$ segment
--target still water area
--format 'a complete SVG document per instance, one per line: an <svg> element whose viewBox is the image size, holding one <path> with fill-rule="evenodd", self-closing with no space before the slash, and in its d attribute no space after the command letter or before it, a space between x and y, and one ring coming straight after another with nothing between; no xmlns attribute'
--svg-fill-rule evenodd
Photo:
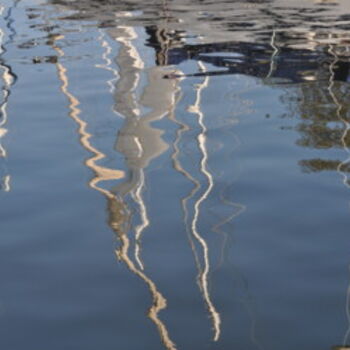
<svg viewBox="0 0 350 350"><path fill-rule="evenodd" d="M7 350L290 350L347 349L350 341L350 0L230 0L143 0L0 0L0 349Z"/></svg>

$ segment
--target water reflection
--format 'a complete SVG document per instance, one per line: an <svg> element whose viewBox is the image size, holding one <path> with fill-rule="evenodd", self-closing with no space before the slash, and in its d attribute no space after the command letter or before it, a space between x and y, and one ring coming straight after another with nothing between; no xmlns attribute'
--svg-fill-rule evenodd
<svg viewBox="0 0 350 350"><path fill-rule="evenodd" d="M172 3L163 2L140 12L136 3L84 2L51 1L56 5L73 8L75 12L59 19L98 19L104 65L96 66L110 72L112 76L107 82L115 103L112 109L116 117L124 118L116 139L115 148L125 159L126 172L98 165L107 156L93 144L94 136L84 118L79 99L69 89L69 73L62 60L65 54L61 44L65 34L49 34L48 43L58 55L52 61L56 66L62 92L68 100L69 116L76 122L80 143L91 154L84 164L95 173L88 185L104 195L107 201L108 223L121 242L115 253L132 273L139 277L151 291L152 303L148 315L156 326L165 348L175 350L176 345L159 313L167 307L167 301L150 275L142 256L142 238L153 223L145 198L148 166L168 151L169 147L173 148L172 158L174 169L185 176L194 186L181 201L186 227L198 272L197 281L212 322L213 340L218 341L221 335L222 319L209 286L209 278L212 266L209 235L200 229L199 222L205 212L204 205L214 193L215 177L209 166L208 121L202 103L204 93L215 76L241 75L257 78L266 86L284 88L288 97L290 115L298 119L297 130L299 134L298 146L317 149L342 148L348 153L348 108L346 100L349 80L348 41L347 26L335 6L330 15L318 18L324 27L302 28L311 15L324 13L326 7L320 7L334 2L316 1L317 6L307 10L301 5L287 6L275 0L271 8L261 7L269 1L250 1L251 11L244 7L251 16L259 14L258 19L253 23L223 16L215 18L215 5L203 1L193 19L195 24L187 32L181 28L180 8ZM349 159L343 160L316 158L300 160L299 164L304 171L315 172L326 170L338 171L344 177L344 184L348 186ZM196 118L195 128L188 122L181 121L176 114L176 107L182 97L181 82L186 79L193 79L195 100L186 110ZM211 25L218 21L230 32L237 32L242 40L228 41L223 33L221 40L210 41L210 33L200 41L194 34L205 17ZM193 151L199 158L197 172L189 170L181 161L184 135L193 128L198 131L196 136L197 148ZM222 227L246 210L243 205L229 201L222 195L220 199L226 205L233 207L232 213L213 226L212 231L222 233ZM169 145L163 138L164 131L152 124L167 117L178 126L173 144ZM139 48L145 42L155 50L155 60L150 67ZM170 26L165 28L152 18L153 10ZM325 26L331 20L339 23L332 36ZM182 72L179 67L189 61L196 62L191 67L193 71ZM5 86L9 92L13 81L5 82L10 71L3 68ZM143 20L148 16L147 25L140 27L129 25ZM108 40L118 44L118 53L114 52ZM113 180L113 189L106 189L104 184ZM2 109L5 118L8 91ZM173 22L180 26L172 30ZM344 344L348 343L346 334Z"/></svg>
<svg viewBox="0 0 350 350"><path fill-rule="evenodd" d="M4 56L7 51L7 46L13 42L17 31L14 28L12 14L13 10L17 5L18 1L15 1L12 7L6 8L0 4L0 16L3 16L7 32L0 28L0 72L3 86L2 87L2 93L0 107L0 158L6 159L7 153L2 141L7 133L6 125L8 120L8 116L7 109L12 87L15 83L17 78L10 65L7 64ZM10 180L11 178L5 162L4 167L3 174L0 174L1 180L0 189L6 192L10 192ZM7 39L4 39L6 35Z"/></svg>
<svg viewBox="0 0 350 350"><path fill-rule="evenodd" d="M148 315L158 328L162 340L166 348L172 350L176 348L170 337L166 327L157 314L166 307L166 300L154 282L143 272L145 268L141 256L141 239L142 233L150 223L142 194L145 184L145 177L144 170L152 159L156 158L166 150L167 146L161 137L162 132L158 129L151 127L150 123L164 117L174 107L176 87L176 82L160 79L164 74L163 69L154 68L147 71L148 81L139 98L135 92L140 88L144 65L133 43L137 36L132 27L120 27L108 32L112 39L120 43L120 49L116 61L119 67L117 84L110 91L115 93L116 106L112 109L125 119L124 126L120 129L117 139L116 149L124 155L128 171L127 178L111 190L109 190L97 185L101 182L120 179L125 176L122 171L99 166L95 163L104 158L104 154L93 146L90 141L91 135L87 130L88 124L80 118L81 111L78 107L80 102L69 90L69 81L66 68L58 61L56 64L59 77L62 82L61 90L67 97L69 101L70 117L76 121L81 143L87 151L94 155L84 163L94 171L96 176L89 182L90 186L105 195L108 202L109 224L121 242L120 246L116 251L117 257L126 264L130 271L140 277L148 286L153 299L153 304L149 311ZM133 228L131 212L126 202L128 194L138 206L141 223ZM64 57L64 51L55 43L64 36L52 36L52 45L59 57ZM131 245L129 235L134 231L135 248L134 255L135 263L130 253ZM110 54L110 48L107 41L103 41L103 45L107 50L105 54ZM149 108L150 112L142 113L144 108ZM107 61L107 68L110 68L108 58L104 56Z"/></svg>
<svg viewBox="0 0 350 350"><path fill-rule="evenodd" d="M142 233L151 224L143 196L145 188L145 170L151 161L159 156L167 150L168 146L162 138L162 131L150 125L153 121L162 119L174 109L176 100L177 86L177 81L167 81L162 78L166 71L161 67L153 67L146 70L145 63L137 49L137 43L138 35L135 29L131 27L121 26L107 31L111 38L120 44L119 51L116 59L119 69L119 78L115 87L115 99L116 103L114 109L124 120L124 124L118 133L116 144L116 149L124 155L128 171L127 179L112 189L114 194L125 201L129 195L137 206L141 223L135 226L131 225L125 230L116 232L122 243L116 254L128 267L134 273L143 279L148 286L153 297L153 305L150 309L148 315L157 326L162 340L167 349L175 349L175 346L168 333L166 326L158 316L159 312L166 307L167 301L159 291L155 283L143 272L146 268L141 257L141 243ZM130 256L130 244L128 236L134 231L135 250L134 255L135 264ZM113 222L112 227L120 227L120 223ZM144 86L143 80L145 73L147 81Z"/></svg>

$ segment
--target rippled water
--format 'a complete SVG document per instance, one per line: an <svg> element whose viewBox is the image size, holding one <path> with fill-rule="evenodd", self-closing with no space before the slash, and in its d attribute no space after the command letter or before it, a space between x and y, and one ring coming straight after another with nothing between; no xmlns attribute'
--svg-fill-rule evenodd
<svg viewBox="0 0 350 350"><path fill-rule="evenodd" d="M1 77L0 128L0 281L0 349L128 350L249 349L279 350L344 349L350 342L350 255L349 246L350 202L350 100L350 2L343 1L281 0L209 1L191 0L155 1L79 0L2 0L0 7L0 73Z"/></svg>

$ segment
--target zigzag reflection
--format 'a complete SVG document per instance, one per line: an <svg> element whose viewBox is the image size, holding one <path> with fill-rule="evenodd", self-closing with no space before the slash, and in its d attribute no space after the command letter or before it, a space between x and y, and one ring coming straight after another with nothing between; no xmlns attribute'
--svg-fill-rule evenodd
<svg viewBox="0 0 350 350"><path fill-rule="evenodd" d="M348 176L346 169L350 161L350 151L347 144L347 137L350 130L350 124L346 118L346 110L344 114L344 109L341 101L337 98L335 90L335 68L338 61L338 57L331 44L328 51L334 58L329 67L330 72L330 76L328 88L329 94L336 107L336 114L339 120L344 125L344 129L341 138L341 143L345 152L349 155L344 161L339 162L336 170L340 174L343 179L343 184L348 188L350 188L350 184ZM350 325L350 286L349 284L346 294L346 299L345 312L347 319L348 323L348 327L343 340L343 344L341 348L335 348L340 350L343 349L349 349Z"/></svg>
<svg viewBox="0 0 350 350"><path fill-rule="evenodd" d="M81 118L80 100L70 92L67 68L62 63L64 52L58 43L64 36L51 36L52 46L58 55L59 59L56 65L59 78L62 82L61 90L69 102L69 116L76 122L81 144L92 155L84 164L94 171L95 177L89 182L90 186L104 195L107 201L109 224L121 243L116 250L116 255L132 273L138 276L149 288L152 299L152 304L147 315L156 326L164 346L170 350L176 349L165 324L159 317L159 312L167 307L167 301L149 275L145 272L147 268L142 258L142 235L151 224L144 196L147 179L145 172L151 161L157 158L167 150L168 146L163 140L161 130L151 126L152 122L167 116L181 127L176 132L173 157L174 168L185 176L193 183L194 187L186 198L182 199L184 218L198 271L197 281L210 317L214 333L213 340L218 342L221 332L221 318L212 299L209 286L209 277L211 269L209 244L200 231L199 225L204 203L212 193L214 186L214 177L208 167L209 156L207 142L205 116L201 108L202 93L208 86L210 78L206 76L201 83L195 86L195 102L188 110L195 116L199 131L196 141L200 158L200 173L198 178L186 170L179 161L181 139L190 126L175 119L175 107L180 99L181 91L177 83L183 78L178 73L161 66L148 68L137 48L138 33L135 28L124 26L107 29L107 36L101 29L99 39L103 51L102 58L105 63L94 66L112 73L112 77L107 83L110 93L114 94L115 104L111 110L125 121L118 134L115 147L125 158L127 172L124 178L124 171L100 167L97 163L106 155L91 144L92 134L88 132L88 123ZM223 233L222 227L242 212L243 208L222 198L224 203L239 209L213 226L213 231ZM123 179L111 191L101 186L103 181ZM118 70L113 67L113 50L109 42L111 38L119 47L115 62L118 66ZM166 62L167 46L163 45L164 55L157 55L159 61L161 56ZM203 73L207 69L200 60L198 64ZM137 219L132 210L136 205L137 211ZM193 208L188 207L194 198ZM202 178L206 184L200 184ZM173 77L165 80L164 76Z"/></svg>
<svg viewBox="0 0 350 350"><path fill-rule="evenodd" d="M95 164L100 160L106 157L105 155L91 144L90 139L93 136L87 131L88 123L80 118L81 111L79 107L80 103L77 97L76 97L68 90L69 82L67 74L67 69L58 61L56 64L58 76L62 83L61 88L62 93L66 96L69 102L69 116L75 121L78 126L78 132L82 146L93 155L85 161L85 165L93 170L95 174L95 176L89 183L91 187L108 196L110 196L110 192L97 185L101 182L109 180L118 180L125 176L123 171L108 168ZM65 37L57 35L52 37L52 46L61 59L64 55L64 51L56 45L56 41L61 40Z"/></svg>
<svg viewBox="0 0 350 350"><path fill-rule="evenodd" d="M5 32L1 27L0 30L0 64L1 78L3 83L2 92L2 100L0 104L0 158L7 158L7 153L2 143L2 139L4 138L8 131L6 127L8 119L7 108L11 92L12 87L15 83L17 79L10 66L6 64L2 57L7 51L6 47L9 43L13 42L16 32L13 27L13 23L12 14L13 8L17 6L18 1L15 1L13 7L8 8L7 14L3 17L5 21L8 32L8 38L6 42L4 42ZM1 182L1 189L6 192L10 192L10 176L7 169L5 169L5 173L2 177ZM0 6L0 14L2 17L5 11L5 6Z"/></svg>
<svg viewBox="0 0 350 350"><path fill-rule="evenodd" d="M208 86L209 81L209 77L206 77L203 82L197 85L196 90L196 102L189 108L190 112L196 114L198 117L198 123L201 129L201 133L197 137L198 144L202 157L200 164L200 170L206 178L208 183L207 187L200 197L196 202L194 206L194 214L191 226L192 233L202 248L203 252L203 266L198 276L198 280L213 323L214 333L213 341L217 341L219 339L221 330L220 329L221 320L220 315L217 311L211 299L208 286L208 276L210 268L209 251L207 243L198 230L198 222L201 204L207 199L213 187L213 178L207 167L208 155L206 144L206 127L204 123L204 115L200 108L201 96L202 90ZM198 64L202 72L205 71L205 66L200 60Z"/></svg>
<svg viewBox="0 0 350 350"><path fill-rule="evenodd" d="M152 296L153 304L149 311L148 315L158 328L162 341L168 350L176 350L175 345L170 339L165 324L158 318L158 313L166 307L166 300L158 290L154 282L138 267L131 260L129 251L130 247L130 241L127 234L130 228L131 217L130 212L120 196L114 192L103 188L97 185L103 181L121 179L124 175L123 171L101 167L95 163L106 156L90 144L90 139L92 136L87 130L87 123L80 118L81 110L78 106L80 105L79 99L69 91L69 81L66 68L58 61L56 64L58 76L62 83L61 88L62 93L66 96L69 102L69 115L78 125L78 132L82 146L88 151L94 155L84 163L95 172L95 177L88 183L91 187L100 192L106 197L108 205L109 219L109 224L121 242L120 248L116 250L117 257L124 262L129 269L143 280L148 286ZM63 36L52 36L52 46L61 59L64 55L64 51L57 46L56 42L63 39Z"/></svg>
<svg viewBox="0 0 350 350"><path fill-rule="evenodd" d="M114 89L116 102L113 111L124 119L124 124L118 134L116 145L117 150L124 155L128 170L128 176L126 180L114 187L112 191L116 197L126 201L127 196L137 205L140 221L139 225L133 226L130 211L124 208L124 212L129 212L128 219L123 223L115 221L110 223L122 243L116 252L118 258L125 263L129 270L138 276L147 284L153 299L153 304L148 313L149 317L157 327L162 341L166 348L170 350L176 349L175 345L171 339L165 324L161 320L158 315L160 311L166 307L167 303L165 298L159 291L156 285L147 275L144 271L145 267L141 257L141 237L146 228L151 224L143 194L145 187L145 171L151 160L156 158L164 152L168 147L161 137L161 130L151 127L150 122L163 118L174 109L176 101L177 82L162 79L164 72L163 68L156 67L145 70L145 65L138 51L134 42L139 37L134 28L121 26L109 31L108 35L120 45L116 61L119 67L119 78ZM134 262L130 255L131 244L127 232L134 232ZM142 78L145 71L147 75L147 82L145 86L141 84ZM111 218L114 211L110 201L109 210ZM109 70L111 61L108 60L107 66ZM143 112L146 107L149 112Z"/></svg>

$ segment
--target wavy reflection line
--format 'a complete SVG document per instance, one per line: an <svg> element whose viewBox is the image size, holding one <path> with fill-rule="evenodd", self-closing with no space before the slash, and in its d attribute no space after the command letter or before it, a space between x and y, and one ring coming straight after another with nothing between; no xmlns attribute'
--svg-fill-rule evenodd
<svg viewBox="0 0 350 350"><path fill-rule="evenodd" d="M338 61L338 56L333 50L331 45L328 51L334 58L329 67L330 71L330 77L328 89L330 95L333 101L336 106L336 113L339 120L343 123L344 127L344 131L341 138L341 142L344 150L349 156L345 161L340 162L337 168L338 173L343 177L343 183L346 187L350 188L350 186L347 174L341 169L344 167L350 162L350 152L347 143L346 139L348 135L350 128L350 123L346 119L342 117L342 113L343 107L342 105L336 96L333 90L335 83L335 67Z"/></svg>
<svg viewBox="0 0 350 350"><path fill-rule="evenodd" d="M118 80L119 76L117 69L113 68L112 65L112 60L110 57L113 50L112 49L108 42L105 38L105 34L100 28L100 34L101 34L98 40L101 41L101 45L105 50L106 51L102 54L102 58L105 62L105 64L98 64L97 63L96 68L100 68L108 71L112 73L113 77L107 81L107 85L109 86L109 93L113 93L115 89L115 82Z"/></svg>
<svg viewBox="0 0 350 350"><path fill-rule="evenodd" d="M127 76L131 73L133 78L132 85L128 89L127 93L130 97L127 101L134 107L130 109L136 116L140 116L140 109L136 107L137 105L136 90L139 84L140 78L140 72L144 67L144 63L141 58L136 48L133 44L132 41L138 38L138 36L134 28L126 26L121 26L117 28L122 31L123 31L123 35L118 36L117 41L123 45L126 50L126 55L128 60L130 60L130 71L125 72L129 83L132 80ZM121 78L126 78L123 77L120 71Z"/></svg>
<svg viewBox="0 0 350 350"><path fill-rule="evenodd" d="M1 141L7 133L6 125L8 120L7 107L11 93L11 88L16 83L17 77L13 71L10 65L6 64L2 57L7 51L6 46L14 41L14 37L17 35L15 28L13 27L14 19L12 19L12 11L17 5L19 1L15 1L13 6L8 9L7 13L4 17L8 31L8 38L7 42L3 42L5 34L3 30L0 27L0 66L2 73L2 78L4 85L2 89L3 93L3 97L2 101L0 105L0 115L1 113L0 122L0 157L5 158L7 157L7 153ZM6 192L10 192L10 180L11 178L9 174L6 174L1 181L1 189ZM5 10L5 6L0 6L0 15L3 15Z"/></svg>
<svg viewBox="0 0 350 350"><path fill-rule="evenodd" d="M69 107L70 111L69 116L75 120L79 127L78 131L82 145L90 152L95 155L84 163L95 171L96 177L89 182L90 186L101 193L106 197L112 208L118 208L116 213L110 208L110 213L111 217L117 215L118 220L111 223L112 229L116 232L118 237L122 242L121 249L116 250L116 255L126 264L128 268L147 283L153 299L153 305L149 311L149 317L156 325L159 331L162 340L168 350L176 350L175 346L170 339L166 328L163 322L158 317L159 312L166 307L166 300L157 289L156 285L149 277L136 267L130 259L128 254L130 243L126 233L120 229L126 220L120 212L127 211L124 204L120 201L116 195L110 191L97 186L97 182L124 177L124 172L100 167L94 163L106 156L96 149L90 144L89 140L91 136L86 130L88 124L79 118L81 111L78 107L80 103L78 99L68 90L68 84L67 69L61 63L57 63L58 76L62 83L61 90L68 99L70 103ZM64 56L64 51L55 45L54 48L61 58ZM63 38L63 35L55 38L54 42Z"/></svg>
<svg viewBox="0 0 350 350"><path fill-rule="evenodd" d="M209 80L208 75L201 84L199 84L195 87L196 91L196 99L194 105L189 107L189 112L196 114L198 117L198 121L201 131L197 138L199 148L202 154L202 158L200 164L200 169L203 175L207 178L208 184L206 189L194 205L194 214L191 226L192 233L202 248L203 252L204 267L198 277L199 284L203 294L204 299L206 303L213 323L214 335L213 340L216 341L219 339L221 331L221 320L220 315L217 311L211 299L208 283L208 277L210 269L209 250L207 243L198 231L198 223L201 205L208 197L214 185L213 178L207 167L208 155L206 144L206 135L207 129L204 123L204 115L200 107L202 90L208 86ZM205 65L200 61L197 63L202 71L206 70Z"/></svg>
<svg viewBox="0 0 350 350"><path fill-rule="evenodd" d="M189 182L193 183L194 186L186 197L181 199L181 205L184 217L184 222L186 231L189 241L191 249L194 255L196 266L199 274L201 270L201 265L197 250L195 245L191 236L191 231L189 225L189 216L188 203L194 196L199 190L201 186L199 181L188 172L181 164L179 159L180 153L180 147L179 145L182 138L185 133L191 129L187 124L179 121L172 112L169 118L179 126L178 131L177 129L173 147L174 151L172 155L173 165L174 169L187 178ZM180 95L179 99L182 97Z"/></svg>
<svg viewBox="0 0 350 350"><path fill-rule="evenodd" d="M220 195L221 202L227 205L238 209L234 212L228 216L219 221L219 222L212 227L212 231L222 235L224 237L223 239L223 243L220 256L220 260L217 268L218 268L223 264L224 260L224 252L226 244L228 239L228 233L221 228L224 226L240 215L246 210L246 206L240 203L232 202L225 198L222 191Z"/></svg>
<svg viewBox="0 0 350 350"><path fill-rule="evenodd" d="M2 74L2 79L4 83L4 86L2 90L3 92L3 100L0 106L1 117L0 122L0 141L6 135L7 131L7 130L4 126L7 122L7 105L9 94L9 89L11 85L11 82L6 79L7 73L8 75L8 70L6 66L0 62L0 67L3 73ZM5 50L3 48L3 43L4 33L2 29L0 27L0 57L2 56ZM6 158L6 151L3 146L1 142L0 143L0 157ZM0 7L0 13L2 16L3 10L4 12L4 7Z"/></svg>
<svg viewBox="0 0 350 350"><path fill-rule="evenodd" d="M273 52L270 61L270 67L269 72L266 78L270 78L275 69L275 58L279 52L279 50L275 43L276 39L276 32L275 28L272 32L272 34L270 44L273 49Z"/></svg>
<svg viewBox="0 0 350 350"><path fill-rule="evenodd" d="M87 130L88 124L79 117L81 111L79 107L80 103L78 99L68 90L69 82L67 75L67 69L58 61L56 65L59 78L62 84L60 88L62 92L67 98L70 103L68 107L70 111L69 116L78 124L78 132L82 146L89 152L94 155L85 161L85 165L94 171L95 177L89 181L89 185L93 188L106 195L106 196L110 196L110 192L98 185L101 181L116 180L120 179L124 177L124 172L120 170L111 169L96 164L96 162L106 157L104 153L95 148L90 142L91 135ZM57 52L59 57L65 56L63 50L56 45L56 40L62 40L65 36L59 35L54 37L53 44L53 49Z"/></svg>
<svg viewBox="0 0 350 350"><path fill-rule="evenodd" d="M336 113L339 120L343 123L344 127L344 131L341 138L341 142L343 146L344 151L350 155L350 153L346 140L350 129L350 123L346 119L342 117L343 106L336 96L335 92L333 91L335 84L335 67L338 61L338 57L336 53L333 48L330 44L328 52L332 55L334 59L329 66L330 76L328 90L331 97L333 101L336 106ZM343 344L345 347L348 343L350 335L350 284L348 285L346 296L346 301L345 310L348 323L348 327L343 340ZM337 167L337 171L343 179L343 183L348 189L350 187L348 176L342 169L344 167L350 162L350 156L347 159L339 163Z"/></svg>
<svg viewBox="0 0 350 350"><path fill-rule="evenodd" d="M163 86L155 74L153 69L149 70L147 83L139 103L137 93L140 86L141 74L144 64L134 43L138 36L135 30L131 27L119 26L116 33L110 33L115 40L121 44L117 61L119 68L119 79L116 89L116 103L113 111L125 118L125 124L119 132L117 143L117 149L125 156L131 177L112 191L118 196L125 197L128 193L138 206L141 223L134 228L135 236L134 263L130 256L130 241L126 231L117 231L121 244L116 251L117 257L124 262L130 271L138 276L147 284L153 299L153 304L147 315L157 327L161 339L167 350L176 350L175 344L171 340L166 326L159 317L159 312L167 307L167 302L165 298L158 290L156 285L144 272L144 265L141 258L141 238L143 231L151 224L147 212L147 208L142 195L145 185L145 175L144 170L148 165L149 161L160 154L165 150L164 145L158 140L160 133L148 125L151 121L162 118L167 112L167 98L161 94L167 93L167 86L157 94L151 89L157 86ZM141 117L142 98L146 107L148 103L152 111ZM150 96L157 98L153 101L147 101L147 90ZM173 99L170 99L169 104L173 109Z"/></svg>
<svg viewBox="0 0 350 350"><path fill-rule="evenodd" d="M119 28L123 35L119 35L116 39L123 47L125 57L127 57L127 61L123 64L121 64L122 67L120 75L122 80L121 86L126 83L126 91L122 89L121 93L124 104L124 113L119 114L127 120L135 118L139 118L141 113L138 103L136 93L141 77L141 71L144 67L144 63L141 58L137 49L133 43L133 41L139 37L133 27L121 26ZM132 197L138 205L141 220L141 224L135 228L135 249L134 253L135 259L141 270L145 268L141 256L141 248L140 243L143 231L149 226L150 222L142 195L144 184L144 172L142 168L139 171L139 178L135 187L131 192ZM133 136L133 141L136 152L136 157L139 158L143 155L143 149L142 144L137 136ZM126 70L125 75L122 73Z"/></svg>
<svg viewBox="0 0 350 350"><path fill-rule="evenodd" d="M137 225L135 229L135 258L137 262L142 270L144 269L144 265L142 260L140 257L141 252L140 243L143 231L150 225L150 221L147 213L147 209L142 196L142 191L145 183L144 172L140 172L140 177L139 184L133 193L133 197L136 202L139 203L140 212L141 220L141 224Z"/></svg>
<svg viewBox="0 0 350 350"><path fill-rule="evenodd" d="M159 319L158 314L161 310L166 308L166 300L158 290L155 283L141 270L136 267L129 257L128 252L130 246L130 242L126 234L123 233L118 235L122 243L120 249L116 250L116 256L126 264L130 271L131 271L142 279L148 286L153 298L153 305L150 309L148 315L151 320L155 323L158 328L162 340L164 344L168 350L176 350L175 344L171 341L166 327L164 323Z"/></svg>

